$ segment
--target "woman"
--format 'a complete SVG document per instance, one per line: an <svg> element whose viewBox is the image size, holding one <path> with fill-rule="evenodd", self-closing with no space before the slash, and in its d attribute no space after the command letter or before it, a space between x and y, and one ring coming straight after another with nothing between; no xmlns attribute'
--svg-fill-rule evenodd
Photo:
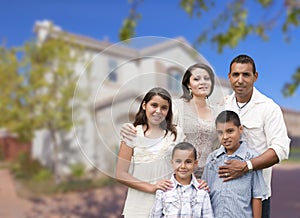
<svg viewBox="0 0 300 218"><path fill-rule="evenodd" d="M198 163L198 167L195 172L196 177L200 179L207 158L210 153L219 147L219 143L218 141L214 123L215 118L218 113L216 109L207 103L207 99L212 93L214 89L215 78L213 70L210 66L200 63L202 64L195 64L189 67L185 72L182 81L182 86L183 94L180 99L174 101L174 123L181 127L186 137L185 141L195 145L199 158Z"/></svg>

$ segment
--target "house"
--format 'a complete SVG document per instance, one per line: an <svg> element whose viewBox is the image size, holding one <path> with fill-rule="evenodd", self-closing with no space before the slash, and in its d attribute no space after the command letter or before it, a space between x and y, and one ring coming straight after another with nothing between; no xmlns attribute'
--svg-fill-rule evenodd
<svg viewBox="0 0 300 218"><path fill-rule="evenodd" d="M171 39L160 37L147 37L135 38L129 41L114 44L71 33L67 33L75 43L81 45L84 49L83 55L86 62L78 64L77 73L80 77L77 88L74 93L74 102L83 106L74 111L74 127L73 132L63 136L59 136L60 152L59 158L62 171L67 171L68 166L80 161L85 162L90 169L95 167L111 176L119 145L119 129L121 124L132 120L136 112L141 98L147 91L156 86L167 88L175 99L181 94L181 79L184 72L187 67L197 62L203 62L208 63L203 56L193 49L184 38ZM53 148L47 131L43 130L37 132L33 143L32 156L38 159L44 164L51 167ZM36 22L34 29L39 43L50 38L63 31L60 27L54 26L48 21ZM208 100L213 104L219 99L231 91L228 82L217 78L214 93ZM76 97L80 95L81 89L89 95L84 101Z"/></svg>
<svg viewBox="0 0 300 218"><path fill-rule="evenodd" d="M296 147L300 148L300 112L293 110L284 108L282 109L284 118L287 128L289 137L291 138L291 147Z"/></svg>
<svg viewBox="0 0 300 218"><path fill-rule="evenodd" d="M75 73L80 75L77 87L74 93L74 104L82 106L74 108L73 115L74 128L72 132L59 135L60 152L59 159L60 168L62 172L68 172L70 165L80 162L84 162L89 170L95 168L112 177L119 146L119 131L121 124L132 121L144 94L153 87L159 86L169 90L174 98L178 98L181 93L181 78L186 68L195 63L202 62L209 64L205 58L195 50L191 46L185 39L181 37L174 39L159 37L140 37L114 44L107 41L102 41L71 33L67 33L73 41L84 48L83 56L86 62L78 63ZM47 131L41 130L36 133L32 149L32 156L38 159L45 165L50 167L53 163L53 148ZM56 33L63 31L60 27L54 26L48 21L38 21L34 28L39 43L52 37L56 37ZM231 93L231 88L227 79L216 78L214 93L208 100L210 104L214 105L227 94ZM88 97L83 100L79 96L83 91Z"/></svg>

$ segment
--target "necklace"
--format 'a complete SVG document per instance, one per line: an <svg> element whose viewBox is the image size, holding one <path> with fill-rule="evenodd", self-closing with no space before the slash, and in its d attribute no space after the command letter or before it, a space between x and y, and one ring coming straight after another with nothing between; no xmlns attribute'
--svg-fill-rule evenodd
<svg viewBox="0 0 300 218"><path fill-rule="evenodd" d="M236 104L239 109L239 112L250 102L251 98L243 105L241 107L238 103L237 98L235 98L236 100Z"/></svg>

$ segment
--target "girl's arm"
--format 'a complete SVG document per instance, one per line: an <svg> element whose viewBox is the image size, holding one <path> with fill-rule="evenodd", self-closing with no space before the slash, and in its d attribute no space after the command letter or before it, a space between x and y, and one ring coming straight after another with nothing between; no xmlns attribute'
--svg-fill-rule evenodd
<svg viewBox="0 0 300 218"><path fill-rule="evenodd" d="M253 218L261 218L262 216L262 202L261 198L252 198L252 206Z"/></svg>
<svg viewBox="0 0 300 218"><path fill-rule="evenodd" d="M171 181L167 180L161 180L159 181L155 184L151 184L147 182L142 181L134 177L128 172L129 170L131 160L133 153L133 148L129 147L123 140L121 143L119 152L118 157L116 171L116 179L121 183L127 186L144 192L153 193L158 189L165 190L169 189L172 185Z"/></svg>

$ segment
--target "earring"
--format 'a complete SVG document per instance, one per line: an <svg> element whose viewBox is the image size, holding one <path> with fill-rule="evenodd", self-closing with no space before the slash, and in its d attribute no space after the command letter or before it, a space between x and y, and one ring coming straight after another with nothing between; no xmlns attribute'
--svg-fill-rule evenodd
<svg viewBox="0 0 300 218"><path fill-rule="evenodd" d="M192 90L193 89L189 88L189 93L192 97Z"/></svg>

